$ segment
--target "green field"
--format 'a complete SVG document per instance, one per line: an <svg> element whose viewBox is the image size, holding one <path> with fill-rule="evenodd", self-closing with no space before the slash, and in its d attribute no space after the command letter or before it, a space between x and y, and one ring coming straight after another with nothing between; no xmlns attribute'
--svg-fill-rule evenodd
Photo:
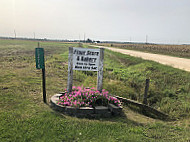
<svg viewBox="0 0 190 142"><path fill-rule="evenodd" d="M37 41L11 40L0 40L0 142L42 141L46 142L59 141L57 142L66 141L101 141L106 142L119 141L148 141L190 141L190 73L152 62L105 50L104 78L103 88L109 91L111 94L121 96L142 102L143 98L145 79L150 77L150 88L148 96L148 104L153 107L170 115L171 118L175 118L175 121L167 121L155 119L143 115L124 105L123 113L120 117L96 119L77 118L64 115L54 111L49 106L49 102L47 105L43 103L41 81L42 76L41 71L35 68L35 59L34 52L37 45ZM68 54L68 46L78 47L78 43L44 42L40 42L41 47L45 48L46 72L46 83L48 102L50 97L56 93L62 92L66 88L67 80ZM96 72L74 71L73 83L75 86L82 85L86 87L96 87ZM88 47L86 44L82 47Z"/></svg>

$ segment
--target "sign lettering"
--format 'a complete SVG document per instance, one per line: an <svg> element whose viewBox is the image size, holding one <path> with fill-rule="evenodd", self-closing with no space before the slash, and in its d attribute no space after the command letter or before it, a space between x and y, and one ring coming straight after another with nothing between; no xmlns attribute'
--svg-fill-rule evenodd
<svg viewBox="0 0 190 142"><path fill-rule="evenodd" d="M44 69L45 65L44 64L44 49L42 48L35 48L35 54L36 64L36 68L39 69Z"/></svg>
<svg viewBox="0 0 190 142"><path fill-rule="evenodd" d="M99 49L95 49L79 48L75 48L74 46L73 51L73 70L77 70L90 71L98 71L99 63L99 59L100 51Z"/></svg>

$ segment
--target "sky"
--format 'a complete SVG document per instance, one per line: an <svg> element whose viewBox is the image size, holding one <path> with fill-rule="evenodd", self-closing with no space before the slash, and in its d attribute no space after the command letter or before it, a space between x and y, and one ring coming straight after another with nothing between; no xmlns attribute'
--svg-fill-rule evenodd
<svg viewBox="0 0 190 142"><path fill-rule="evenodd" d="M93 40L98 40L102 41L106 40L111 41L122 41L145 42L147 37L148 42L153 43L185 44L190 44L190 0L0 0L0 36L5 36L14 37L14 30L17 37L24 37L33 38L37 38L60 39L79 39L83 40L85 34L85 38L89 38Z"/></svg>

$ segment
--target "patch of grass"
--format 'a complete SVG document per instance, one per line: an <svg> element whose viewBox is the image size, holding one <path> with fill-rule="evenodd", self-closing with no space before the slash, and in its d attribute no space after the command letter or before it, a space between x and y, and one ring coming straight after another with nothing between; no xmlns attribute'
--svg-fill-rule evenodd
<svg viewBox="0 0 190 142"><path fill-rule="evenodd" d="M105 50L104 83L104 88L112 94L135 99L141 101L144 88L144 82L147 77L151 78L150 90L148 100L151 105L175 116L186 117L186 120L170 122L165 122L147 117L130 110L128 107L124 107L124 112L121 117L95 119L81 119L60 114L54 111L47 105L42 103L41 70L36 70L35 65L34 50L37 45L37 41L2 40L0 40L0 55L2 55L0 59L0 141L4 142L13 141L101 141L187 141L190 137L190 132L188 115L189 83L188 85L189 73L185 72L151 62L116 53ZM41 47L45 48L46 69L47 99L56 93L62 92L66 86L67 82L68 52L68 47L73 46L77 48L78 44L70 44L55 42L40 42ZM97 73L78 71L74 71L73 85L78 86L82 85L92 87L96 85L96 79ZM180 104L178 108L175 107ZM188 125L183 126L184 123Z"/></svg>
<svg viewBox="0 0 190 142"><path fill-rule="evenodd" d="M189 116L189 111L190 107L188 107L189 102L190 98L190 73L177 69L150 61L147 61L133 57L132 57L118 53L111 52L106 50L106 54L114 55L110 57L106 56L105 58L104 75L106 84L104 83L107 90L109 90L111 94L114 94L125 97L142 102L143 100L145 84L145 81L148 77L150 80L150 84L148 98L148 104L169 114L174 117ZM109 86L110 83L113 87ZM173 106L180 106L176 107Z"/></svg>

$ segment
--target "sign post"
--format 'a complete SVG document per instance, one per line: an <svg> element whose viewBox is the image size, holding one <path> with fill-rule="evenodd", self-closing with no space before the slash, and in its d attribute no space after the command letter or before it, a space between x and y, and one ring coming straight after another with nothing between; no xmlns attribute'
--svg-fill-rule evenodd
<svg viewBox="0 0 190 142"><path fill-rule="evenodd" d="M104 54L104 48L100 48L100 54L99 67L97 75L97 90L101 92L102 91L103 81L103 68Z"/></svg>
<svg viewBox="0 0 190 142"><path fill-rule="evenodd" d="M47 103L46 98L46 87L45 74L45 70L44 55L44 49L39 47L39 42L38 44L38 48L35 48L35 52L36 66L37 69L42 69L42 81L43 95L43 99L44 103Z"/></svg>
<svg viewBox="0 0 190 142"><path fill-rule="evenodd" d="M73 70L91 71L97 71L97 90L101 92L102 91L103 73L103 64L104 54L104 50L103 48L99 49L92 49L82 48L70 47L69 50L69 55L68 72L68 76L67 91L70 92L72 91L72 86L73 74Z"/></svg>
<svg viewBox="0 0 190 142"><path fill-rule="evenodd" d="M67 91L69 92L73 91L72 90L73 74L73 47L69 47L69 52L68 67L68 76Z"/></svg>

